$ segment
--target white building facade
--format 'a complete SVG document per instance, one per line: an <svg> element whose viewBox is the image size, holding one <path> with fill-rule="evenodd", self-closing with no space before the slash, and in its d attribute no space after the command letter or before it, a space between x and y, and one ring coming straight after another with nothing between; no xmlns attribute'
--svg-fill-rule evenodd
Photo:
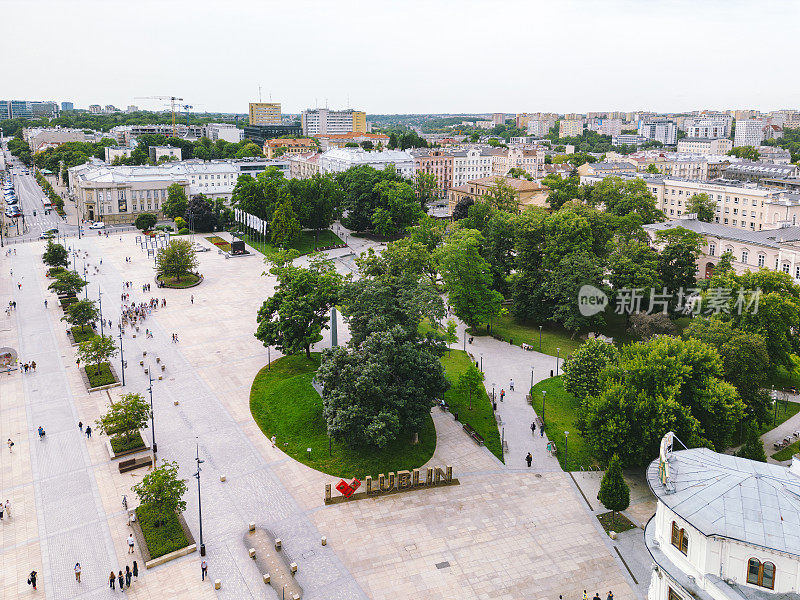
<svg viewBox="0 0 800 600"><path fill-rule="evenodd" d="M639 124L638 133L647 139L660 142L665 145L675 145L677 141L677 126L674 121L662 119L655 119L651 120L644 120Z"/></svg>
<svg viewBox="0 0 800 600"><path fill-rule="evenodd" d="M492 155L489 151L472 147L465 150L452 152L453 160L453 187L464 185L469 181L483 178L491 176L493 172Z"/></svg>
<svg viewBox="0 0 800 600"><path fill-rule="evenodd" d="M227 123L209 123L204 128L204 135L213 141L216 141L220 139L232 143L238 143L244 139L244 130L237 127L233 124Z"/></svg>
<svg viewBox="0 0 800 600"><path fill-rule="evenodd" d="M677 153L709 155L724 155L732 149L733 145L733 140L722 138L690 137L679 140L677 143Z"/></svg>
<svg viewBox="0 0 800 600"><path fill-rule="evenodd" d="M764 141L764 132L765 122L761 119L748 119L736 122L734 138L734 146L758 146Z"/></svg>
<svg viewBox="0 0 800 600"><path fill-rule="evenodd" d="M391 150L367 152L361 148L337 148L325 152L319 157L318 162L321 173L336 173L345 171L353 167L368 166L381 170L392 164L399 174L406 178L412 178L414 171L414 158L410 152Z"/></svg>

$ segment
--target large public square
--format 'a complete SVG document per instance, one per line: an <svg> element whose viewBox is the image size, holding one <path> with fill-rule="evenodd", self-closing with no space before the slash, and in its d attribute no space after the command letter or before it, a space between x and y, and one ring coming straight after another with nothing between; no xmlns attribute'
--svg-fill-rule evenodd
<svg viewBox="0 0 800 600"><path fill-rule="evenodd" d="M0 438L14 440L13 452L3 449L0 473L0 493L13 507L0 524L0 588L3 598L14 599L32 595L26 580L31 570L39 572L39 595L49 598L112 597L107 575L142 557L138 549L129 555L126 541L130 533L122 498L137 503L131 488L147 471L143 469L120 475L100 434L87 439L77 423L94 423L111 400L128 391L148 396L147 366L163 378L152 381L158 461L175 460L188 484L186 519L196 540L199 534L195 472L196 443L202 459L202 513L209 577L202 582L198 551L141 573L126 592L137 598L280 598L248 553L247 534L249 522L282 540L284 554L299 567L294 580L308 599L369 598L580 598L584 590L625 600L641 595L621 558L593 515L593 496L581 490L545 451L546 438L531 438L528 426L534 415L523 391L509 392L499 411L508 448L505 464L469 438L448 412L432 410L438 440L429 467L450 465L460 484L328 505L324 503L325 486L339 480L301 465L272 444L254 422L248 405L253 378L267 363L267 350L253 335L256 311L275 284L259 254L228 260L200 235L195 240L213 250L198 254L203 284L187 290L155 288L153 264L132 233L66 239L66 245L87 253L88 297L102 300L103 315L117 335L122 292L129 292L133 302L164 298L167 306L152 311L137 333L129 327L122 337L126 386L89 393L81 377L54 294L47 290L42 242L15 244L1 255L0 305L16 302L16 308L0 320L0 346L15 348L21 362L36 361L36 372L11 371L0 376ZM553 357L493 345L489 337L469 350L482 353L487 379L527 381L533 365L538 382L553 365ZM343 273L352 267L351 253L363 251L371 243L353 238L351 247L330 253ZM76 583L72 566L82 564L82 582ZM533 468L527 468L523 457L528 450L534 454ZM328 330L316 350L331 345ZM340 322L339 343L348 336ZM39 425L48 433L38 440ZM121 370L119 356L111 361Z"/></svg>

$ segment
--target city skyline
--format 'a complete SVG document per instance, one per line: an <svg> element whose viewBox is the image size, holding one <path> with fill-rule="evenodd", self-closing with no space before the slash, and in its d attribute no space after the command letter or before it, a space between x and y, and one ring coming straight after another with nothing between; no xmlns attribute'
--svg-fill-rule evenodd
<svg viewBox="0 0 800 600"><path fill-rule="evenodd" d="M779 55L785 51L779 29L754 41L760 50L736 41L751 38L752 8L765 22L789 23L798 15L798 6L788 2L672 3L655 16L652 4L622 0L599 5L576 1L551 6L540 2L506 2L501 7L474 2L425 4L377 5L358 2L330 4L306 2L302 14L275 3L237 2L221 11L216 3L101 3L93 1L66 4L43 1L35 24L41 33L32 44L30 27L10 28L0 42L8 55L16 57L5 65L4 97L72 101L79 107L111 104L123 109L131 103L148 110L164 109L160 102L136 97L175 94L199 112L246 112L248 102L259 100L280 102L285 113L297 113L309 107L354 108L374 114L443 114L544 111L565 112L652 110L658 112L750 108L765 111L789 107L800 90L799 82L786 78ZM31 4L12 0L3 4L10 22L24 22ZM773 86L742 86L743 73L758 73L760 81L781 82ZM47 63L42 77L30 77L30 70ZM99 77L76 76L76 72L95 72ZM123 22L132 35L118 35ZM522 30L508 26L522 23Z"/></svg>

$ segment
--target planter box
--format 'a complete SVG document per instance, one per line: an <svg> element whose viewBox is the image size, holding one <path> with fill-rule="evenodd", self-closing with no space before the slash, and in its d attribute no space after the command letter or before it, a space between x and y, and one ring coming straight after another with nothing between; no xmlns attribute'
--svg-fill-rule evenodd
<svg viewBox="0 0 800 600"><path fill-rule="evenodd" d="M105 442L106 448L108 452L111 459L112 460L127 456L141 452L150 450L150 447L147 442L141 430L138 431L144 442L143 446L116 454L113 449L110 442L110 438L106 436Z"/></svg>
<svg viewBox="0 0 800 600"><path fill-rule="evenodd" d="M135 538L143 558L145 564L145 568L149 569L192 553L196 551L196 544L194 539L182 514L178 514L178 519L184 534L189 543L185 547L164 555L155 559L151 558L143 533L139 524L138 519L131 524Z"/></svg>
<svg viewBox="0 0 800 600"><path fill-rule="evenodd" d="M76 347L80 344L76 342L75 343L74 338L71 329L72 328L70 328L66 330L66 334L70 343L71 346ZM92 325L88 326L94 334L97 335L97 331L95 327Z"/></svg>
<svg viewBox="0 0 800 600"><path fill-rule="evenodd" d="M99 391L121 386L122 385L113 365L108 363L109 368L115 379L114 383L91 388L88 377L85 370L85 366L79 369L82 380L88 392L92 392Z"/></svg>

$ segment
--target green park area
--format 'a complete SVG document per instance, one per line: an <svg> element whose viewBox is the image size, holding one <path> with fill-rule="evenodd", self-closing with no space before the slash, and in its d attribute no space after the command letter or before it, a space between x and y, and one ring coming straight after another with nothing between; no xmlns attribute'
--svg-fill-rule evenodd
<svg viewBox="0 0 800 600"><path fill-rule="evenodd" d="M318 231L318 240L315 236L315 232L311 230L303 230L297 238L288 245L288 249L296 250L302 255L313 252L316 248L329 247L342 244L343 242L333 231L326 229ZM257 236L246 234L243 239L249 245L266 256L268 258L275 255L280 249Z"/></svg>
<svg viewBox="0 0 800 600"><path fill-rule="evenodd" d="M576 397L564 390L562 376L542 380L532 388L531 393L533 408L543 419L548 439L555 442L557 447L557 457L561 466L565 471L585 469L597 464L590 450L577 426L577 420L579 415L580 403ZM569 432L568 440L565 444L565 431ZM542 412L542 403L543 397L545 406Z"/></svg>

